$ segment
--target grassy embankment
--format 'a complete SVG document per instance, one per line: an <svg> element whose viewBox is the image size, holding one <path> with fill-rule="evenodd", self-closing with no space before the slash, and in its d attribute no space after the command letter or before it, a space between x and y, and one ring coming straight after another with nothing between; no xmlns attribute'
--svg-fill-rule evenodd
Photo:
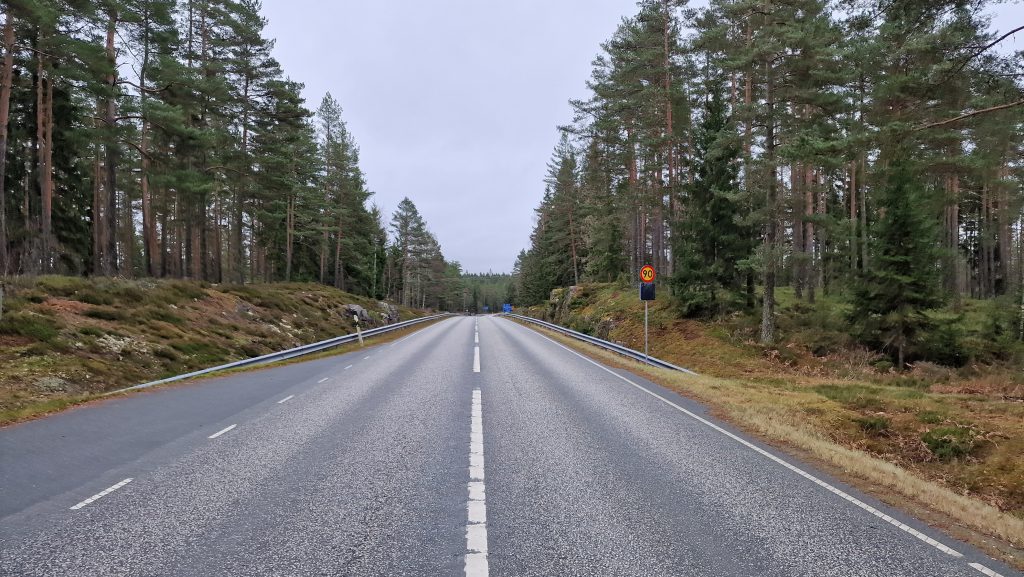
<svg viewBox="0 0 1024 577"><path fill-rule="evenodd" d="M1024 376L1018 344L993 355L991 342L984 341L991 303L965 302L959 323L964 328L959 348L969 351L973 359L958 370L920 361L909 373L897 374L884 357L856 346L846 332L844 304L827 298L814 306L796 301L791 292L781 292L779 322L782 345L764 348L756 343L758 319L742 315L707 323L679 319L665 296L651 305L651 354L702 374L698 378L651 368L590 347L586 352L630 369L707 404L718 416L762 437L797 452L889 502L907 508L1017 566L1024 566ZM590 285L563 292L546 305L525 312L640 350L643 346L643 307L633 289L615 285ZM560 339L576 348L587 348L577 342Z"/></svg>
<svg viewBox="0 0 1024 577"><path fill-rule="evenodd" d="M285 349L353 332L354 324L350 314L343 314L345 305L354 303L365 308L378 326L388 312L377 301L316 284L213 285L186 281L103 279L45 276L7 280L0 329L0 425L59 410L123 387ZM423 315L419 311L397 309L402 321Z"/></svg>

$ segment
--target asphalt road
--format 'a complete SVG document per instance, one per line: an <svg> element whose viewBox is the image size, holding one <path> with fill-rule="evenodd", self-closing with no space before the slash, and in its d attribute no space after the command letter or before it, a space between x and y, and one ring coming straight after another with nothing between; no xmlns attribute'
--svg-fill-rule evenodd
<svg viewBox="0 0 1024 577"><path fill-rule="evenodd" d="M442 321L399 341L340 356L159 389L115 399L0 430L0 575L9 576L488 576L945 576L1022 575L971 548L711 419L701 406L630 374L597 364L529 329L495 316Z"/></svg>

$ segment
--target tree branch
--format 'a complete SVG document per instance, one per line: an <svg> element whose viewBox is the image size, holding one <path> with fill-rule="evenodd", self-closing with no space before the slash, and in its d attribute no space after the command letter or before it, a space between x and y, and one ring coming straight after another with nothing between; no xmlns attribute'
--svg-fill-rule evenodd
<svg viewBox="0 0 1024 577"><path fill-rule="evenodd" d="M993 112L1010 108L1017 106L1024 105L1024 98L1017 101L1001 105L991 107L966 113L956 117L920 126L914 130L918 131L945 125L982 114Z"/></svg>

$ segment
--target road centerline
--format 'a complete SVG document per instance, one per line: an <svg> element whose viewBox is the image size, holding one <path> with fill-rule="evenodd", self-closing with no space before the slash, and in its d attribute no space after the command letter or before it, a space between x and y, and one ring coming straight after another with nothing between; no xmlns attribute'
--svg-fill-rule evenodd
<svg viewBox="0 0 1024 577"><path fill-rule="evenodd" d="M466 577L487 577L489 574L486 517L486 498L484 460L481 392L479 388L473 390L471 416L470 457L467 509L465 571Z"/></svg>

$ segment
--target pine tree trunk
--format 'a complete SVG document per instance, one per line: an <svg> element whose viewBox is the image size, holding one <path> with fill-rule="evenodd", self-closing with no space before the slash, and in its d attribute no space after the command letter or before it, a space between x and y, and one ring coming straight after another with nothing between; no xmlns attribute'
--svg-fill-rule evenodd
<svg viewBox="0 0 1024 577"><path fill-rule="evenodd" d="M861 269L866 271L869 267L869 240L867 222L867 186L862 186L859 197L860 207L860 236L861 252ZM860 173L862 177L866 175L866 162L863 156L860 160L861 169Z"/></svg>
<svg viewBox="0 0 1024 577"><path fill-rule="evenodd" d="M106 100L104 123L109 132L107 136L105 161L106 199L107 204L105 214L106 252L104 260L104 275L115 276L118 271L117 233L118 217L116 175L118 155L115 133L116 127L117 104L115 94L117 86L115 39L118 14L114 8L108 12L108 21L106 41L106 58L112 71L105 80L109 91Z"/></svg>
<svg viewBox="0 0 1024 577"><path fill-rule="evenodd" d="M804 243L804 248L807 260L804 269L804 282L806 289L808 302L813 304L816 298L815 289L817 273L815 254L815 228L813 219L815 212L815 198L816 184L815 171L814 167L806 166L805 171L805 185L804 189L805 197L804 208L805 212Z"/></svg>
<svg viewBox="0 0 1024 577"><path fill-rule="evenodd" d="M234 265L236 269L236 282L244 285L244 259L243 238L243 213L244 191L239 189L247 186L247 177L249 172L248 149L248 135L249 115L248 104L243 104L242 132L241 153L244 172L240 186L235 188L236 192L234 205L233 242L236 252L236 259ZM243 94L244 101L248 103L250 85L248 76L244 79Z"/></svg>
<svg viewBox="0 0 1024 577"><path fill-rule="evenodd" d="M574 211L571 205L568 212L569 222L569 227L571 251L574 277L574 286L578 286L580 282L579 277L579 271L576 247L576 240L574 220Z"/></svg>
<svg viewBox="0 0 1024 577"><path fill-rule="evenodd" d="M344 280L344 270L341 255L343 230L342 232L343 223L340 208L337 233L335 245L335 263L334 286L339 289L344 290L345 283Z"/></svg>
<svg viewBox="0 0 1024 577"><path fill-rule="evenodd" d="M147 276L155 276L159 269L157 262L159 249L157 243L156 228L149 182L150 159L148 150L150 125L146 108L147 98L146 82L150 58L150 15L147 10L144 15L143 26L147 28L143 33L143 53L138 75L140 107L143 117L141 126L139 147L141 168L140 173L140 184L144 257L144 271Z"/></svg>
<svg viewBox="0 0 1024 577"><path fill-rule="evenodd" d="M322 232L322 238L319 263L319 280L320 284L326 284L325 280L326 268L326 258L328 247L328 233L326 229Z"/></svg>
<svg viewBox="0 0 1024 577"><path fill-rule="evenodd" d="M850 225L849 245L850 253L850 263L849 267L851 275L856 273L858 267L857 250L857 185L856 162L851 160L849 170L849 203Z"/></svg>
<svg viewBox="0 0 1024 577"><path fill-rule="evenodd" d="M293 255L294 221L294 207L295 199L291 195L288 200L286 219L286 265L285 278L286 282L291 282Z"/></svg>
<svg viewBox="0 0 1024 577"><path fill-rule="evenodd" d="M40 249L38 269L45 274L51 273L52 201L52 148L50 140L52 136L52 105L48 103L52 98L52 90L51 81L47 78L42 51L37 56L37 86L36 111L38 150L38 175L40 194Z"/></svg>
<svg viewBox="0 0 1024 577"><path fill-rule="evenodd" d="M766 159L770 173L766 188L767 223L764 240L765 260L763 278L763 293L761 331L761 344L772 344L775 339L775 324L774 311L775 307L777 223L776 204L778 180L778 168L776 162L775 121L774 110L775 106L773 81L769 63L765 66L766 96L766 135L764 144Z"/></svg>
<svg viewBox="0 0 1024 577"><path fill-rule="evenodd" d="M8 243L6 210L7 200L5 187L6 165L10 103L13 77L14 27L14 18L12 11L8 8L3 31L3 44L4 56L0 78L0 277L8 275L11 271Z"/></svg>
<svg viewBox="0 0 1024 577"><path fill-rule="evenodd" d="M45 259L45 271L53 272L56 259L54 254L55 250L54 243L55 239L52 229L53 196L55 191L54 182L54 175L53 152L54 148L53 133L54 118L53 103L53 82L51 78L47 78L46 82L45 131L45 159L46 171L45 175L46 187L45 197L48 202L44 204L43 223L46 231L44 235L45 249L43 253Z"/></svg>
<svg viewBox="0 0 1024 577"><path fill-rule="evenodd" d="M1012 283L1011 263L1012 247L1012 220L1010 205L1010 194L1009 189L1004 183L1010 176L1010 168L1008 164L1004 164L1001 169L1001 178L998 219L998 238L999 266L998 276L1001 280L999 294L1009 294Z"/></svg>
<svg viewBox="0 0 1024 577"><path fill-rule="evenodd" d="M801 189L803 185L803 170L799 164L794 164L790 167L790 185L793 202L793 217L792 221L793 235L793 251L794 255L793 262L794 291L796 299L802 300L804 296L805 272L806 263L804 259L805 255L804 243L805 239L804 229L805 225L803 218L805 213L803 206L804 198Z"/></svg>
<svg viewBox="0 0 1024 577"><path fill-rule="evenodd" d="M105 248L104 233L104 221L102 217L103 198L102 177L102 148L99 142L93 144L94 151L93 166L92 229L92 274L97 275L103 275L103 252ZM101 109L101 105L97 103L97 113ZM99 129L98 120L93 127Z"/></svg>

